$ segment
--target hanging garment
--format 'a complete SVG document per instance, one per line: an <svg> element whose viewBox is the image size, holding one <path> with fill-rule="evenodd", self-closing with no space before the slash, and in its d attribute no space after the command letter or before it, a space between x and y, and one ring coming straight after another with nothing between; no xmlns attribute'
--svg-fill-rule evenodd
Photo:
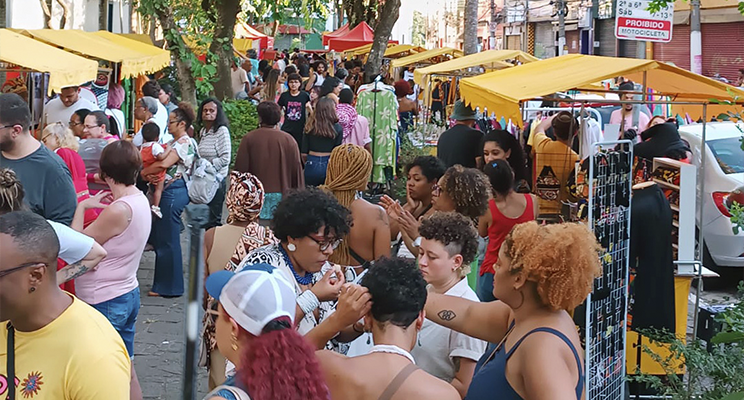
<svg viewBox="0 0 744 400"><path fill-rule="evenodd" d="M373 161L372 182L379 183L386 183L393 173L396 165L396 143L398 127L397 115L398 105L397 99L394 93L386 90L375 91L370 89L359 93L357 100L357 112L368 119L372 141L371 146L373 154Z"/></svg>
<svg viewBox="0 0 744 400"><path fill-rule="evenodd" d="M635 331L642 329L665 329L671 332L675 331L674 269L672 253L672 212L668 201L658 184L634 192L631 209L630 254L630 265L635 277L631 271L630 300L629 313L632 319L630 325L631 329Z"/></svg>

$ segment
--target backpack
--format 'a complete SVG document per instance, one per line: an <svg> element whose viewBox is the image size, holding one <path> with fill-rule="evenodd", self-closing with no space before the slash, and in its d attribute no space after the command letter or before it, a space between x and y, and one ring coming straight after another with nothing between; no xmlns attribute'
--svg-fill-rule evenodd
<svg viewBox="0 0 744 400"><path fill-rule="evenodd" d="M214 167L210 162L199 155L198 148L195 141L191 139L192 143L195 147L195 157L190 170L185 176L188 194L192 204L207 204L211 202L217 192L220 182L217 177L217 173Z"/></svg>

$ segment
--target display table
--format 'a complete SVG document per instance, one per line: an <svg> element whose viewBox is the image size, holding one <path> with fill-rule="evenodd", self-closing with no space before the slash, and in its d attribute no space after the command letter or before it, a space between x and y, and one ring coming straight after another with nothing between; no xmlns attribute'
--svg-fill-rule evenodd
<svg viewBox="0 0 744 400"><path fill-rule="evenodd" d="M692 280L697 276L693 273L691 274L677 274L674 279L675 299L675 333L678 338L686 341L689 307L689 296ZM626 370L629 375L636 375L637 365L637 355L638 333L631 331L626 331ZM640 369L641 374L662 375L667 374L659 363L653 360L651 356L647 353L642 351ZM671 353L668 345L662 344L651 344L648 338L643 336L641 346L648 346L652 351L663 359L669 357ZM718 277L718 274L704 267L702 277ZM679 375L684 373L684 365L681 359L676 367L676 371Z"/></svg>

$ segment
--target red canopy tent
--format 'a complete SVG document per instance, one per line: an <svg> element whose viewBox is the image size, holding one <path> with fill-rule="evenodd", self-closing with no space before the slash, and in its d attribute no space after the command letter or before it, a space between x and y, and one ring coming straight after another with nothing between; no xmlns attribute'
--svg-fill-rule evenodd
<svg viewBox="0 0 744 400"><path fill-rule="evenodd" d="M329 41L329 50L339 51L338 52L373 43L374 33L371 27L365 22L361 22L361 23L344 35L340 37L332 38Z"/></svg>
<svg viewBox="0 0 744 400"><path fill-rule="evenodd" d="M349 25L350 24L346 23L338 29L332 32L325 34L322 35L322 42L323 46L325 46L329 44L330 39L339 37L345 35L349 30Z"/></svg>

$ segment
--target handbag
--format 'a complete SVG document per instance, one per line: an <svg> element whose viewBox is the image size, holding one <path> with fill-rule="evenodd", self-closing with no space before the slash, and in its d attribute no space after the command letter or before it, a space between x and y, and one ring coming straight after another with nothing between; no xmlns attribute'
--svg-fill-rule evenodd
<svg viewBox="0 0 744 400"><path fill-rule="evenodd" d="M210 162L199 155L198 147L192 138L191 141L195 148L195 157L190 170L184 177L186 181L188 194L191 202L195 204L209 204L215 196L220 184L220 180L214 167Z"/></svg>

